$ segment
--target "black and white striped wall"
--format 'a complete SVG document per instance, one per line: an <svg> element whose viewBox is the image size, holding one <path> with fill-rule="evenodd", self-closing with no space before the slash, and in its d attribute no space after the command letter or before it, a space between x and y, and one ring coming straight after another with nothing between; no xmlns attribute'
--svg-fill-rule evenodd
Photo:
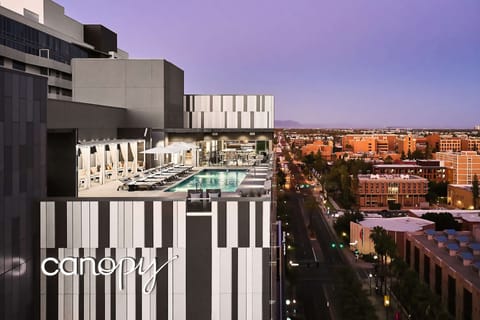
<svg viewBox="0 0 480 320"><path fill-rule="evenodd" d="M207 319L228 320L270 319L271 290L270 273L271 202L264 199L252 200L243 198L230 200L221 198L212 202L212 211L205 213L187 213L185 201L140 201L80 200L44 201L40 202L41 238L41 261L47 257L94 257L98 260L104 257L111 257L118 260L124 257L144 257L146 265L155 258L164 261L177 255L178 259L171 263L157 275L156 288L149 294L142 293L142 287L151 275L151 271L143 276L133 273L127 275L124 290L120 291L115 276L95 276L88 272L82 276L49 276L41 275L41 320L67 319L84 320L180 319L197 320Z"/></svg>

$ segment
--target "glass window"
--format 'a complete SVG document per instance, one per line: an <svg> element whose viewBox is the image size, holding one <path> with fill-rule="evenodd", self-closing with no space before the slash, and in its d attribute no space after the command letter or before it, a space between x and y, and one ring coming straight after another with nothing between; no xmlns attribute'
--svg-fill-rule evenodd
<svg viewBox="0 0 480 320"><path fill-rule="evenodd" d="M12 61L13 63L13 69L19 70L21 71L25 71L26 69L26 67L25 63L14 60Z"/></svg>
<svg viewBox="0 0 480 320"><path fill-rule="evenodd" d="M72 58L89 58L89 51L82 48L78 47L73 44L54 37L18 22L3 16L0 16L0 44L1 44L22 52L38 56L41 49L49 49L49 58L69 65Z"/></svg>

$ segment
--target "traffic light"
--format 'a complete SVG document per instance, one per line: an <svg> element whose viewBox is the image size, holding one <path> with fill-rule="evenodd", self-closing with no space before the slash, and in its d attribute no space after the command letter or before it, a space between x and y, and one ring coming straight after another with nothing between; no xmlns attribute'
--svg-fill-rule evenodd
<svg viewBox="0 0 480 320"><path fill-rule="evenodd" d="M340 243L339 246L341 248L345 247L344 246L343 243Z"/></svg>
<svg viewBox="0 0 480 320"><path fill-rule="evenodd" d="M331 247L334 248L336 247L336 243L331 243Z"/></svg>

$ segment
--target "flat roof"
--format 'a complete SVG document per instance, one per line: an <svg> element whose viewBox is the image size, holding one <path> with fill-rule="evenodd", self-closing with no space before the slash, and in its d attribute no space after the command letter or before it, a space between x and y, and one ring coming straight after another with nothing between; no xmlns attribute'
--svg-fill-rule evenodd
<svg viewBox="0 0 480 320"><path fill-rule="evenodd" d="M366 218L358 223L364 227L373 228L379 226L383 228L388 231L403 232L413 232L421 230L427 226L434 226L434 222L427 220L418 218L410 217L394 217L392 218Z"/></svg>
<svg viewBox="0 0 480 320"><path fill-rule="evenodd" d="M414 175L402 174L361 174L357 176L359 180L423 180L427 181L428 180L424 178L419 176Z"/></svg>
<svg viewBox="0 0 480 320"><path fill-rule="evenodd" d="M451 214L454 218L460 218L465 221L470 222L476 222L480 223L480 210L471 210L449 209L415 209L411 209L413 210L408 210L415 215L415 216L420 217L429 212L438 213L442 213L447 212Z"/></svg>
<svg viewBox="0 0 480 320"><path fill-rule="evenodd" d="M426 235L422 233L412 234L412 238L419 242L425 249L425 251L431 253L433 260L442 261L449 266L450 270L460 277L469 282L478 290L480 289L480 279L479 272L472 267L475 264L480 262L478 258L474 258L471 265L465 266L463 264L463 259L468 258L467 249L460 248L458 255L450 256L449 252L446 248L438 247L437 243L433 239L429 240ZM456 240L448 240L446 246L451 243L456 243ZM458 232L461 234L471 234L468 232ZM441 230L436 234L442 234ZM472 240L472 244L476 241Z"/></svg>
<svg viewBox="0 0 480 320"><path fill-rule="evenodd" d="M450 184L449 186L456 188L458 188L463 189L468 191L472 191L472 185L464 184Z"/></svg>

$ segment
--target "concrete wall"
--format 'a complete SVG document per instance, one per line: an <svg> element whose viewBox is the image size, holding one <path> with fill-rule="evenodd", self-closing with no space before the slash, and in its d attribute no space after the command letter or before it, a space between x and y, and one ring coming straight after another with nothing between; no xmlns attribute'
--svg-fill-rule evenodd
<svg viewBox="0 0 480 320"><path fill-rule="evenodd" d="M38 15L39 20L40 24L44 22L44 0L2 0L0 6L4 7L21 15L24 15L24 8Z"/></svg>
<svg viewBox="0 0 480 320"><path fill-rule="evenodd" d="M83 31L83 24L65 15L64 8L58 4L50 0L44 0L44 24L52 29L57 30L74 39L82 43L84 42Z"/></svg>
<svg viewBox="0 0 480 320"><path fill-rule="evenodd" d="M72 59L73 81L73 101L123 107L129 109L129 116L126 126L143 127L150 127L154 129L162 129L166 127L176 127L179 122L184 123L177 108L181 110L181 103L183 92L183 71L164 60L134 60L112 59ZM169 121L173 123L170 126Z"/></svg>
<svg viewBox="0 0 480 320"><path fill-rule="evenodd" d="M117 129L125 125L127 116L127 109L110 107L67 101L62 101L50 99L47 104L47 125L48 129L65 129L74 128L78 129L78 140L106 139L113 139L117 138Z"/></svg>
<svg viewBox="0 0 480 320"><path fill-rule="evenodd" d="M25 17L21 19L15 19L33 27L56 36L64 40L69 41L74 40L80 43L83 43L83 24L65 15L64 8L58 4L50 0L0 0L0 6L12 11ZM24 8L38 15L38 21L35 21L24 14Z"/></svg>

